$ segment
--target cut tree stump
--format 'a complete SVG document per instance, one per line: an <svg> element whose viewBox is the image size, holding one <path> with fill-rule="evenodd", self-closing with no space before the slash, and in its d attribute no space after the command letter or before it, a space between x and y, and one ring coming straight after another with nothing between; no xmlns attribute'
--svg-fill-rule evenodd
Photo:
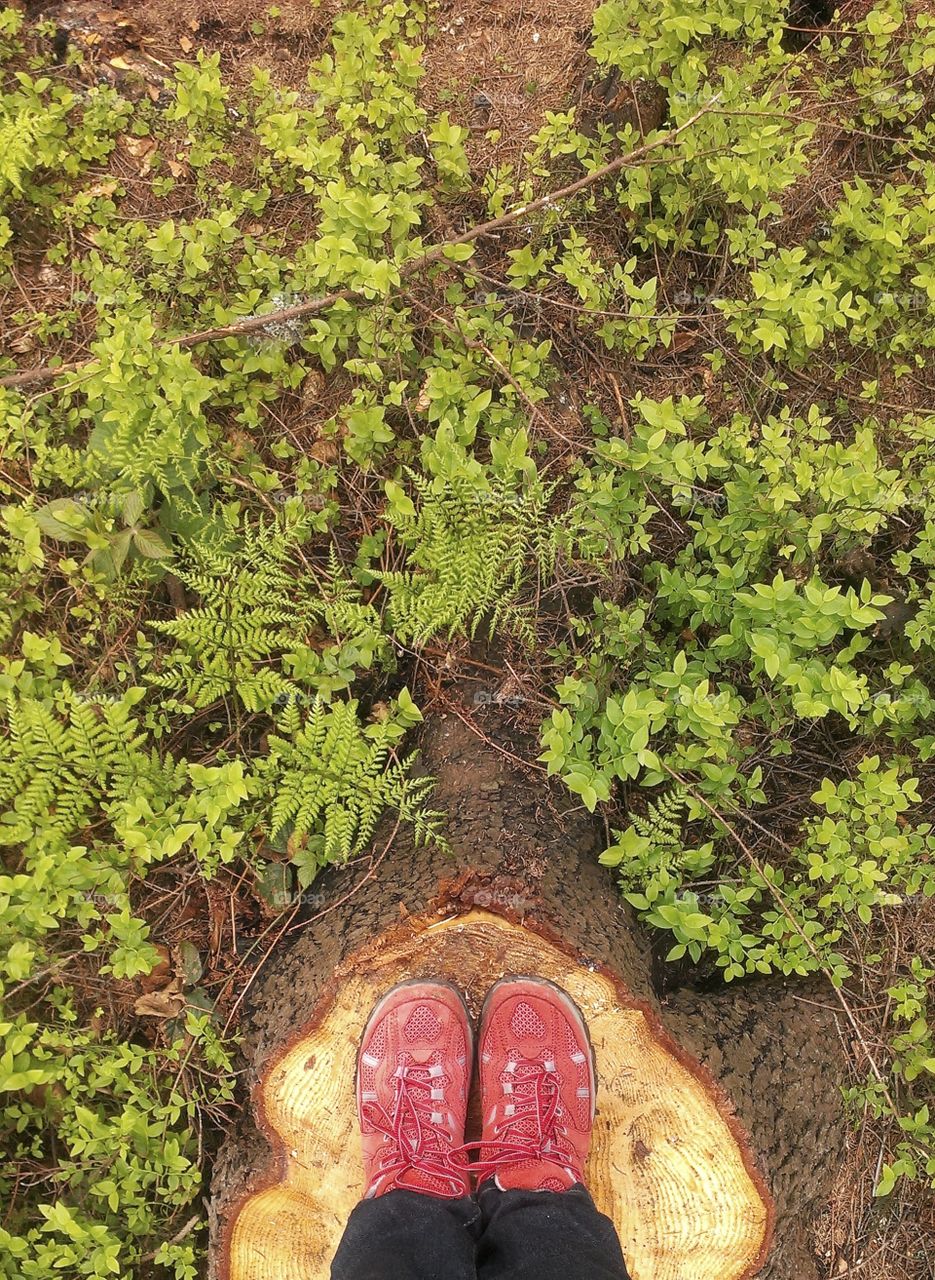
<svg viewBox="0 0 935 1280"><path fill-rule="evenodd" d="M437 800L447 811L451 853L419 848L388 826L375 843L372 861L327 872L315 885L322 910L269 959L245 1003L243 1048L254 1101L220 1151L212 1179L210 1277L214 1280L325 1280L347 1218L363 1187L354 1104L354 1072L358 1038L371 1008L385 989L404 978L438 975L460 984L475 1015L489 986L506 972L542 974L568 989L585 1014L597 1054L598 1106L587 1179L594 1198L617 1226L633 1280L735 1280L760 1274L773 1280L812 1280L817 1274L808 1241L808 1220L821 1205L843 1150L834 1016L819 1000L798 1001L794 985L761 980L710 996L683 990L661 1004L652 984L648 940L595 857L600 843L590 817L516 762L535 753L508 730L498 707L473 712L483 727L483 740L456 715L431 721L422 740L426 768L438 778Z"/></svg>

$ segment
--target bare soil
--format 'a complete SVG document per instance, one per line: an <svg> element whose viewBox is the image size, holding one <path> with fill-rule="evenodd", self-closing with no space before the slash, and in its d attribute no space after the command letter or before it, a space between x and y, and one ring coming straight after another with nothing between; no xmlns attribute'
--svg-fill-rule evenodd
<svg viewBox="0 0 935 1280"><path fill-rule="evenodd" d="M522 153L549 111L567 110L581 92L594 5L588 0L536 0L532 3L516 3L512 0L482 0L469 6L454 0L444 0L438 12L436 30L427 48L426 75L421 87L421 99L431 113L447 110L452 119L471 128L468 151L476 172L507 164L522 167Z"/></svg>

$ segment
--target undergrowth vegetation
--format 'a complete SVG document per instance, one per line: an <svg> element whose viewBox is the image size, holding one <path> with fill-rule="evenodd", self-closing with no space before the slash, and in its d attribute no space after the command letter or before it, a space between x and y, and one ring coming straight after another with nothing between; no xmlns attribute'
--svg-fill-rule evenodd
<svg viewBox="0 0 935 1280"><path fill-rule="evenodd" d="M541 762L614 831L604 856L637 914L669 938L670 960L712 966L727 981L824 973L872 1040L845 1101L856 1122L880 1128L879 1196L913 1179L935 1183L935 954L925 905L935 892L935 423L930 362L935 322L935 17L895 0L792 41L783 4L610 0L594 12L590 77L659 85L667 102L658 128L550 111L525 156L475 171L465 124L425 111L418 90L434 16L412 0L364 0L338 18L303 92L281 89L261 70L235 96L215 53L179 65L158 95L96 82L75 50L56 60L50 26L0 9L0 302L6 338L0 364L1 807L0 933L2 1141L11 1158L1 1177L0 1274L15 1277L197 1274L202 1253L201 1172L210 1131L234 1096L235 1003L245 958L207 982L198 948L162 936L167 901L233 884L274 922L325 866L360 854L385 813L432 841L444 830L406 738L421 719L418 661L493 634L551 712L541 726ZM532 204L589 173L596 178L570 196ZM474 225L503 217L498 234L463 238Z"/></svg>

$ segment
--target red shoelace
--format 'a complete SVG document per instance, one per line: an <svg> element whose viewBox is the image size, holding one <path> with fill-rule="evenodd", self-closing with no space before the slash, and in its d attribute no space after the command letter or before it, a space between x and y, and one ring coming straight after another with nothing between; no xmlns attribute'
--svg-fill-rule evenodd
<svg viewBox="0 0 935 1280"><path fill-rule="evenodd" d="M487 1174L497 1172L503 1165L526 1161L547 1162L572 1171L577 1182L583 1179L575 1151L565 1139L566 1131L559 1123L558 1111L561 1101L561 1079L557 1071L548 1069L542 1061L516 1058L513 1071L508 1073L512 1078L512 1092L503 1092L513 1110L495 1126L492 1139L465 1145L460 1151L479 1150L495 1152L471 1165L471 1173Z"/></svg>
<svg viewBox="0 0 935 1280"><path fill-rule="evenodd" d="M401 1176L411 1171L450 1185L450 1190L436 1193L447 1198L457 1198L466 1194L463 1182L466 1171L466 1159L461 1158L462 1148L452 1148L446 1134L433 1119L445 1102L431 1095L438 1089L437 1076L429 1075L430 1067L399 1066L396 1070L394 1099L391 1111L369 1100L360 1104L364 1118L391 1141L380 1158L378 1170L370 1183L389 1177L393 1186L399 1186Z"/></svg>

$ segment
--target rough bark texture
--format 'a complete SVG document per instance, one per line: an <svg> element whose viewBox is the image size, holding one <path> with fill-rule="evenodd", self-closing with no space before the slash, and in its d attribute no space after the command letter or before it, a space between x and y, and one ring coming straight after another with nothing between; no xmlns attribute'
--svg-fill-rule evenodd
<svg viewBox="0 0 935 1280"><path fill-rule="evenodd" d="M422 741L425 767L437 777L437 804L448 812L447 835L452 852L415 848L401 830L384 853L393 826L387 824L374 843L373 875L365 880L371 863L331 870L314 886L320 901L340 905L294 934L268 962L245 1003L244 1054L252 1087L333 987L334 972L351 955L410 915L422 913L443 895L455 911L478 906L535 927L540 923L587 963L609 968L651 1015L661 1007L651 986L649 946L606 873L595 863L600 840L591 817L546 784L543 775L521 768L513 753L533 754L506 729L501 709L488 706L475 715L489 741L481 740L456 714L434 717ZM840 1149L833 1051L837 1039L830 1016L798 1002L777 983L757 983L709 997L683 992L668 1000L663 1021L675 1040L707 1066L737 1107L778 1205L776 1245L764 1275L773 1280L806 1280L816 1272L807 1243L808 1218L821 1198ZM217 1275L221 1231L250 1186L269 1181L269 1148L246 1115L221 1152L212 1181L212 1275ZM430 972L432 960L412 959L412 976Z"/></svg>
<svg viewBox="0 0 935 1280"><path fill-rule="evenodd" d="M700 997L694 992L678 992L667 1002L662 1015L668 1031L685 1049L703 1063L722 1086L749 1136L760 1167L765 1171L776 1209L774 1247L761 1275L766 1280L818 1280L819 1272L809 1243L809 1226L827 1201L845 1146L845 1131L839 1086L844 1080L844 1061L828 988L764 980Z"/></svg>

